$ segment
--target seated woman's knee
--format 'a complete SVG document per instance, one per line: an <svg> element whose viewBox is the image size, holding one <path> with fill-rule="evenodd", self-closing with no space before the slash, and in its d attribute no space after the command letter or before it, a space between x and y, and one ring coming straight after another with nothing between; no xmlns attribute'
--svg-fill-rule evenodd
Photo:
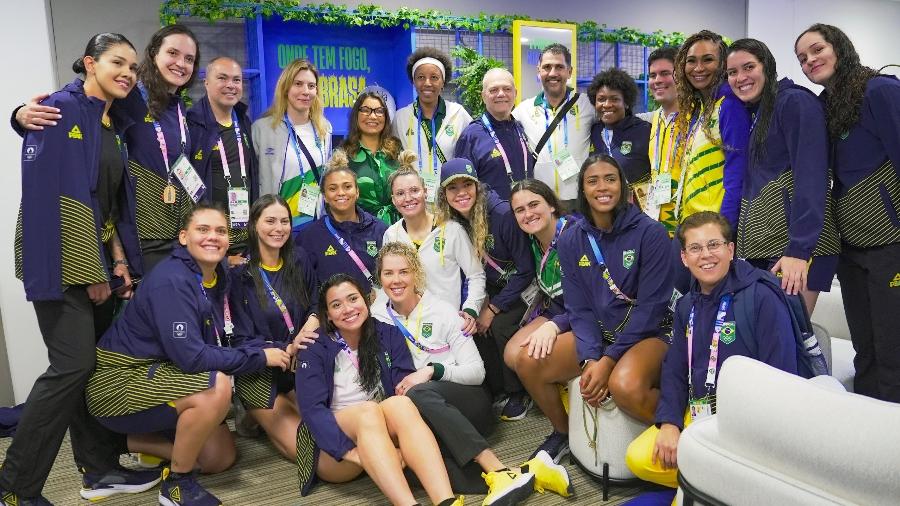
<svg viewBox="0 0 900 506"><path fill-rule="evenodd" d="M382 411L389 411L392 413L408 413L411 411L417 411L417 410L411 399L407 396L396 395L388 398L382 401Z"/></svg>
<svg viewBox="0 0 900 506"><path fill-rule="evenodd" d="M233 465L236 459L236 446L232 435L227 426L223 424L213 431L213 432L204 444L197 461L199 467L202 473L213 474L225 471Z"/></svg>

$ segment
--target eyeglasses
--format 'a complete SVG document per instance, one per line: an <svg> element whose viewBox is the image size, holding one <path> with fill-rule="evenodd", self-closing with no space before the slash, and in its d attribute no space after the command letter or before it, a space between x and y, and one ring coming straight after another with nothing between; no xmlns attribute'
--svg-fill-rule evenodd
<svg viewBox="0 0 900 506"><path fill-rule="evenodd" d="M374 108L375 109L365 106L361 106L359 109L359 113L363 115L381 117L385 116L386 112L386 108L382 107Z"/></svg>
<svg viewBox="0 0 900 506"><path fill-rule="evenodd" d="M423 193L423 189L419 187L413 187L406 190L399 190L393 193L393 196L399 199L404 199L407 195L413 198L417 198Z"/></svg>
<svg viewBox="0 0 900 506"><path fill-rule="evenodd" d="M728 241L718 240L710 240L705 246L697 243L692 243L685 248L688 253L692 255L697 256L701 254L705 248L710 254L718 253L727 242Z"/></svg>

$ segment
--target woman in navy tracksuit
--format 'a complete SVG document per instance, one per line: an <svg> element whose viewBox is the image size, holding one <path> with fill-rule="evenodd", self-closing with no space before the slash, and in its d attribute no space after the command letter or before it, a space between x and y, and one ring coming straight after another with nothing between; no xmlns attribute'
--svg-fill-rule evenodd
<svg viewBox="0 0 900 506"><path fill-rule="evenodd" d="M143 491L159 481L142 473L127 473L117 465L124 441L95 424L84 407L84 388L93 367L95 342L112 321L114 306L110 282L114 276L125 285L116 294L126 298L131 292L127 260L138 254L135 237L119 233L119 218L125 197L124 178L126 151L121 139L130 122L111 106L130 92L136 80L136 51L123 35L107 33L92 36L83 55L73 66L74 71L83 75L44 101L48 106L57 108L64 114L57 127L26 133L22 150L22 197L15 243L16 276L23 280L27 299L33 303L51 366L34 383L15 436L0 471L0 503L48 504L40 494L68 428L77 465L84 470L82 496L89 500L121 492L140 483ZM101 479L120 474L122 487L98 485Z"/></svg>
<svg viewBox="0 0 900 506"><path fill-rule="evenodd" d="M301 230L296 236L295 243L307 251L313 269L319 280L325 280L336 273L348 273L358 280L374 301L373 276L375 268L375 259L380 248L387 225L358 206L359 190L356 180L356 174L348 167L346 156L338 151L329 162L329 168L323 176L321 185L326 207L326 214Z"/></svg>
<svg viewBox="0 0 900 506"><path fill-rule="evenodd" d="M643 208L646 204L647 188L650 178L649 143L651 124L634 115L634 108L638 90L633 78L621 69L611 68L596 75L588 89L588 97L596 110L598 122L593 125L591 131L591 154L606 154L616 159L623 170L628 184L639 198L638 202Z"/></svg>
<svg viewBox="0 0 900 506"><path fill-rule="evenodd" d="M829 291L835 274L840 244L833 213L828 158L829 145L823 107L813 93L785 78L778 82L774 57L763 43L754 39L741 39L729 46L726 68L729 83L736 96L745 103L753 118L748 166L743 182L736 254L760 269L770 269L782 278L782 286L789 295L802 293L808 312L812 314L819 291Z"/></svg>
<svg viewBox="0 0 900 506"><path fill-rule="evenodd" d="M900 313L897 309L900 305L900 80L892 76L879 75L876 71L860 64L859 56L847 35L833 25L816 24L801 34L795 43L795 50L805 75L812 81L825 87L822 93L828 130L833 145L831 161L835 179L833 191L838 229L843 243L837 273L840 282L848 324L856 353L854 387L856 393L900 403Z"/></svg>
<svg viewBox="0 0 900 506"><path fill-rule="evenodd" d="M229 468L235 457L234 443L228 427L223 423L231 402L231 382L229 376L261 371L267 366L285 369L291 360L288 352L275 346L252 343L235 347L226 346L233 338L233 323L228 302L228 277L222 262L228 247L227 223L223 210L201 202L186 217L179 236L179 245L145 280L121 316L97 343L97 366L88 383L87 394L88 410L107 428L127 435L130 450L170 459L172 467L164 470L160 498L161 505L206 504L216 499L198 484L195 477L196 466L204 472L216 472Z"/></svg>
<svg viewBox="0 0 900 506"><path fill-rule="evenodd" d="M677 487L677 447L681 432L687 423L715 413L715 387L722 364L729 356L740 355L750 357L790 373L798 374L797 346L794 337L794 325L783 295L779 293L773 282L762 280L770 274L734 257L734 244L730 242L731 232L729 222L722 214L701 211L686 218L679 229L678 238L682 247L681 260L690 271L694 280L690 291L678 301L674 319L672 344L667 351L663 365L659 400L655 414L655 423L630 444L626 458L629 468L641 479L673 488ZM741 305L751 318L738 317ZM745 321L755 327L751 329L741 327ZM716 350L715 360L710 361L712 347Z"/></svg>
<svg viewBox="0 0 900 506"><path fill-rule="evenodd" d="M621 410L635 418L651 424L659 393L659 377L661 365L671 333L671 313L668 309L673 291L673 276L670 264L670 241L664 227L644 214L627 200L628 187L623 172L614 158L607 155L592 155L583 165L579 175L578 201L584 218L563 233L558 244L565 304L574 337L557 341L550 360L519 361L519 374L537 401L560 403L553 384L581 375L580 386L584 402L596 407L610 395ZM568 418L561 409L555 409L553 418L554 432L544 445L557 445L567 436ZM525 381L525 375L538 379Z"/></svg>
<svg viewBox="0 0 900 506"><path fill-rule="evenodd" d="M248 228L248 261L228 272L232 281L229 298L235 327L232 345L239 346L254 342L269 342L285 348L292 354L314 338L319 322L316 311L318 294L316 276L303 249L294 245L291 239L291 213L289 205L281 196L269 194L259 198L250 209ZM273 368L268 368L259 372L235 377L235 392L250 417L261 426L280 453L291 460L295 457L296 427L300 421L294 394L294 373Z"/></svg>
<svg viewBox="0 0 900 506"><path fill-rule="evenodd" d="M336 483L347 482L366 472L392 504L412 504L416 502L403 474L401 459L415 472L433 503L444 506L462 504L462 498L454 499L447 473L434 436L408 397L395 394L402 379L416 370L403 336L397 328L371 317L365 286L354 277L340 273L328 278L321 287L318 306L326 318L316 341L298 355L296 378L297 401L303 420L297 431L297 457L301 495L307 495L319 479Z"/></svg>

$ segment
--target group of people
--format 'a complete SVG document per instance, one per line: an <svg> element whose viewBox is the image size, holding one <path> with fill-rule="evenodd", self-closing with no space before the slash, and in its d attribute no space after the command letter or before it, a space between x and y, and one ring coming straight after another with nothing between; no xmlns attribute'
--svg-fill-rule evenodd
<svg viewBox="0 0 900 506"><path fill-rule="evenodd" d="M406 68L417 99L394 113L384 89L365 89L351 108L348 134L336 150L318 91L318 71L310 61L298 58L281 71L269 111L251 123L242 100L242 68L233 58L216 57L206 66L205 96L188 108L180 96L196 79L198 39L183 25L166 26L153 35L140 61L133 45L118 33L94 35L72 69L80 76L61 90L16 109L12 124L23 137L21 207L15 242L17 272L36 311L51 366L36 382L0 472L0 505L50 504L40 493L68 428L86 500L149 490L160 482L160 505L219 505L219 500L197 482L197 473L223 472L236 460L235 440L224 421L233 403L244 424L258 424L281 455L298 463L301 495L320 482L344 483L365 472L394 505L417 503L402 468L413 470L433 504L462 504L460 493L486 493L485 504L516 504L538 490L569 496L573 489L561 460L568 452L568 414L559 387L577 377L583 402L594 408L610 402L649 428L628 447L627 465L643 479L675 488L678 438L686 423L715 413L715 385L722 360L743 354L796 374L801 367L789 301L800 296L808 314L837 271L856 354L855 392L900 403L897 310L900 299L900 81L863 66L849 38L836 27L817 23L799 35L793 48L807 78L826 89L820 97L778 75L766 44L749 38L726 45L721 36L704 29L676 48L658 48L649 57L649 87L659 109L636 115L637 86L626 72L613 68L596 75L585 94L569 86L573 63L567 47L554 43L543 49L536 69L544 91L520 101L510 72L496 68L485 73L481 91L486 111L479 119L441 95L453 68L448 56L430 47L411 53ZM524 419L533 403L547 416L553 431L521 466L504 463L486 441L498 421ZM118 465L123 452L155 457L162 467L136 471Z"/></svg>

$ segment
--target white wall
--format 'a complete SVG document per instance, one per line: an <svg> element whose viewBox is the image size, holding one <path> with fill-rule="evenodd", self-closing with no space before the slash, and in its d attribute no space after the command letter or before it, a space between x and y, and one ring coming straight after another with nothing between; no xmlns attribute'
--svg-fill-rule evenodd
<svg viewBox="0 0 900 506"><path fill-rule="evenodd" d="M747 34L766 43L776 58L779 77L789 77L797 83L809 87L818 93L822 87L813 84L803 75L793 50L795 40L800 33L811 25L818 22L834 25L847 33L859 53L863 64L877 69L887 64L900 64L896 33L900 23L900 0L856 0L849 2L842 0L748 0L747 17ZM885 68L885 72L900 75L900 67Z"/></svg>
<svg viewBox="0 0 900 506"><path fill-rule="evenodd" d="M44 345L38 329L33 309L30 303L26 302L22 283L14 277L13 240L16 220L21 194L20 156L21 140L7 125L5 118L9 111L38 92L52 92L55 88L55 76L52 52L53 39L48 20L48 4L44 1L17 2L15 13L0 17L0 32L15 55L18 71L4 79L0 85L0 117L4 118L0 125L0 184L5 196L0 199L0 310L15 398L16 402L24 402L35 378L45 370L48 364Z"/></svg>

